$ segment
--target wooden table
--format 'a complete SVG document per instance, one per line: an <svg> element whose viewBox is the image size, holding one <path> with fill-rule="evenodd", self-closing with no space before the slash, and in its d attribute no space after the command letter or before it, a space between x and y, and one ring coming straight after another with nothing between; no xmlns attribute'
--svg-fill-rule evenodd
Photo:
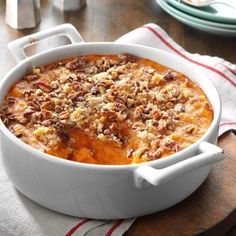
<svg viewBox="0 0 236 236"><path fill-rule="evenodd" d="M190 52L222 57L236 64L236 38L229 38L212 35L190 28L177 21L160 9L154 0L87 0L87 6L79 11L63 13L53 8L51 1L41 0L41 13L42 19L40 24L37 28L29 30L15 30L6 25L4 21L5 1L0 1L0 78L4 75L15 63L11 55L6 49L6 44L10 41L22 36L66 22L74 24L86 41L112 41L129 31L146 23L151 22L158 24L176 41ZM211 236L223 235L236 236L236 206L235 202L236 198L236 153L235 149L236 145L236 136L229 132L219 139L219 145L224 148L227 158L224 164L220 163L215 165L208 178L198 191L196 192L186 200L174 207L162 212L148 216L139 218L126 233L127 236L136 235L176 235L213 235ZM46 42L47 47L58 45L58 41ZM199 204L199 198L203 199L202 206L191 206L194 201ZM219 195L219 190L221 199L222 205L216 206L220 201L214 197ZM199 209L206 209L199 213ZM208 196L210 191L213 196ZM194 219L194 216L199 219Z"/></svg>

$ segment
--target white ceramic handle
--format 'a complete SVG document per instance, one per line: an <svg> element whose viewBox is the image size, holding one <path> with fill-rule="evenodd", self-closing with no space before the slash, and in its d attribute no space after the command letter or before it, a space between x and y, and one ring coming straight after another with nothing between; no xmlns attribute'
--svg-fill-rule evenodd
<svg viewBox="0 0 236 236"><path fill-rule="evenodd" d="M83 39L74 26L70 24L63 24L58 26L50 28L50 29L35 33L15 40L9 43L8 46L9 50L12 52L18 63L28 57L26 55L24 52L25 47L31 44L33 44L43 39L56 36L64 35L69 38L72 44L75 43L83 42L84 40Z"/></svg>
<svg viewBox="0 0 236 236"><path fill-rule="evenodd" d="M156 169L146 165L139 167L135 170L134 176L135 180L135 184L137 188L141 188L145 187L148 183L152 185L157 186L169 181L183 174L194 170L214 163L220 161L224 159L223 150L217 146L206 142L202 142L199 147L200 154L182 161L175 164L162 169Z"/></svg>

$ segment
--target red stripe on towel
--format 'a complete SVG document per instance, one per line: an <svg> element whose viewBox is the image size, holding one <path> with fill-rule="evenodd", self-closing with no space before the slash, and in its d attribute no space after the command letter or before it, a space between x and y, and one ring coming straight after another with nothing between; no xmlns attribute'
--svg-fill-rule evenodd
<svg viewBox="0 0 236 236"><path fill-rule="evenodd" d="M151 27L146 25L144 25L143 28L145 28L152 32L155 35L167 46L171 49L176 53L187 60L195 64L205 68L212 71L229 81L229 82L235 86L236 86L236 81L233 81L232 79L222 72L214 68L209 66L196 61L188 57L184 54L171 45L160 33Z"/></svg>
<svg viewBox="0 0 236 236"><path fill-rule="evenodd" d="M68 231L69 232L64 235L66 236L70 236L78 229L83 225L90 221L93 221L90 219L85 219L81 221L76 225Z"/></svg>
<svg viewBox="0 0 236 236"><path fill-rule="evenodd" d="M236 125L236 121L234 122L235 121L229 122L231 121L227 122L224 122L220 123L220 127L227 125Z"/></svg>
<svg viewBox="0 0 236 236"><path fill-rule="evenodd" d="M106 236L111 236L114 231L122 224L124 220L117 220L116 223L115 222L105 235Z"/></svg>
<svg viewBox="0 0 236 236"><path fill-rule="evenodd" d="M236 76L236 71L235 71L228 66L222 63L221 63L225 68L229 70L232 74Z"/></svg>

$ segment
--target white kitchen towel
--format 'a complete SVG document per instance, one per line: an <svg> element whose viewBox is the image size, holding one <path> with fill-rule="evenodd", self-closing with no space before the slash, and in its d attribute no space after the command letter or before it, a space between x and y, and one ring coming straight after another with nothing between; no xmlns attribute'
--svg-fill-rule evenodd
<svg viewBox="0 0 236 236"><path fill-rule="evenodd" d="M126 220L102 221L87 219L81 219L60 214L49 210L36 204L27 198L14 188L0 165L0 236L7 236L72 236L121 236L132 224L135 219ZM125 42L141 44L171 52L185 59L190 63L194 64L197 68L207 75L212 81L218 89L222 100L223 106L222 120L220 126L220 135L229 130L236 129L236 78L236 66L220 58L207 56L202 56L198 54L191 54L187 52L176 43L158 26L154 24L148 24L134 30L118 39L117 42Z"/></svg>

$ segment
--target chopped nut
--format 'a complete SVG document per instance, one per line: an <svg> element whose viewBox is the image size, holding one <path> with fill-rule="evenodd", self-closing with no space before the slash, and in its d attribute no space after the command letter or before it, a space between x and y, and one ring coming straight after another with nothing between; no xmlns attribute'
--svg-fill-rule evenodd
<svg viewBox="0 0 236 236"><path fill-rule="evenodd" d="M106 135L110 135L111 134L111 130L109 129L105 129L103 133Z"/></svg>
<svg viewBox="0 0 236 236"><path fill-rule="evenodd" d="M161 75L157 73L153 75L151 79L151 83L152 82L158 85L159 83L163 81L163 75Z"/></svg>
<svg viewBox="0 0 236 236"><path fill-rule="evenodd" d="M101 113L102 116L111 121L115 121L117 118L117 113L114 111L106 110L102 110Z"/></svg>
<svg viewBox="0 0 236 236"><path fill-rule="evenodd" d="M26 119L23 115L21 117L21 115L17 117L16 116L17 121L21 124L26 124L28 121L27 117ZM9 118L8 117L8 119L9 119Z"/></svg>
<svg viewBox="0 0 236 236"><path fill-rule="evenodd" d="M46 127L49 127L51 125L51 121L49 120L45 120L41 122L42 125Z"/></svg>
<svg viewBox="0 0 236 236"><path fill-rule="evenodd" d="M64 120L65 119L69 118L70 115L69 112L65 111L59 114L60 119Z"/></svg>
<svg viewBox="0 0 236 236"><path fill-rule="evenodd" d="M34 74L31 74L24 77L28 82L29 80L29 82L37 80L39 78L38 75Z"/></svg>
<svg viewBox="0 0 236 236"><path fill-rule="evenodd" d="M27 118L31 117L32 114L36 112L35 111L30 109L26 109L24 113L23 114L24 117Z"/></svg>
<svg viewBox="0 0 236 236"><path fill-rule="evenodd" d="M42 104L40 107L42 109L49 109L52 104L51 101L47 101L43 103Z"/></svg>
<svg viewBox="0 0 236 236"><path fill-rule="evenodd" d="M134 149L128 149L127 152L126 156L127 158L131 158L134 151Z"/></svg>
<svg viewBox="0 0 236 236"><path fill-rule="evenodd" d="M180 148L177 142L176 142L172 140L165 140L167 141L163 141L165 142L163 143L165 147L175 152L178 152Z"/></svg>
<svg viewBox="0 0 236 236"><path fill-rule="evenodd" d="M36 89L35 93L37 96L41 96L42 94L42 90L40 89Z"/></svg>
<svg viewBox="0 0 236 236"><path fill-rule="evenodd" d="M157 149L158 148L160 144L160 140L158 139L151 141L150 145L152 149Z"/></svg>
<svg viewBox="0 0 236 236"><path fill-rule="evenodd" d="M106 141L106 139L105 135L101 133L101 134L98 135L97 138L102 141Z"/></svg>
<svg viewBox="0 0 236 236"><path fill-rule="evenodd" d="M13 97L8 97L8 104L10 105L14 105L16 103L16 99Z"/></svg>
<svg viewBox="0 0 236 236"><path fill-rule="evenodd" d="M158 120L161 116L161 114L159 110L154 110L151 112L151 116L154 120Z"/></svg>
<svg viewBox="0 0 236 236"><path fill-rule="evenodd" d="M119 131L118 127L116 123L112 123L109 128L110 128L110 129L115 136L117 136L119 132Z"/></svg>
<svg viewBox="0 0 236 236"><path fill-rule="evenodd" d="M120 54L120 58L126 63L129 62L133 63L137 61L138 59L139 58L135 56L130 54L122 54L121 56Z"/></svg>
<svg viewBox="0 0 236 236"><path fill-rule="evenodd" d="M127 119L127 113L122 113L118 112L117 115L117 121L121 122Z"/></svg>
<svg viewBox="0 0 236 236"><path fill-rule="evenodd" d="M133 157L135 158L139 158L149 149L146 147L141 147L139 148L133 152Z"/></svg>
<svg viewBox="0 0 236 236"><path fill-rule="evenodd" d="M166 72L165 73L163 78L166 80L171 80L175 78L176 78L177 74L174 72L170 70L169 70Z"/></svg>
<svg viewBox="0 0 236 236"><path fill-rule="evenodd" d="M82 69L86 63L86 58L84 57L79 57L81 58L76 58L72 61L67 63L65 66L67 69L71 70Z"/></svg>
<svg viewBox="0 0 236 236"><path fill-rule="evenodd" d="M142 113L142 107L138 106L140 107L138 107L134 110L133 117L135 119L139 119L141 117Z"/></svg>
<svg viewBox="0 0 236 236"><path fill-rule="evenodd" d="M158 126L158 131L165 131L167 126L167 122L165 120L161 119L160 121L159 119Z"/></svg>
<svg viewBox="0 0 236 236"><path fill-rule="evenodd" d="M185 112L185 106L183 104L179 103L175 105L174 110L179 113L181 112Z"/></svg>
<svg viewBox="0 0 236 236"><path fill-rule="evenodd" d="M163 152L164 151L160 148L155 151L150 152L149 155L149 159L151 160L155 160L161 157L161 156Z"/></svg>
<svg viewBox="0 0 236 236"><path fill-rule="evenodd" d="M92 95L95 95L99 93L99 87L97 85L93 87L92 88L90 91Z"/></svg>
<svg viewBox="0 0 236 236"><path fill-rule="evenodd" d="M197 129L198 128L194 125L188 125L185 129L186 133L189 134L195 133L195 132Z"/></svg>
<svg viewBox="0 0 236 236"><path fill-rule="evenodd" d="M52 81L51 84L50 84L53 89L57 89L59 86L59 82L57 81Z"/></svg>
<svg viewBox="0 0 236 236"><path fill-rule="evenodd" d="M43 91L47 93L51 92L52 91L52 87L49 85L41 81L38 81L36 85Z"/></svg>

